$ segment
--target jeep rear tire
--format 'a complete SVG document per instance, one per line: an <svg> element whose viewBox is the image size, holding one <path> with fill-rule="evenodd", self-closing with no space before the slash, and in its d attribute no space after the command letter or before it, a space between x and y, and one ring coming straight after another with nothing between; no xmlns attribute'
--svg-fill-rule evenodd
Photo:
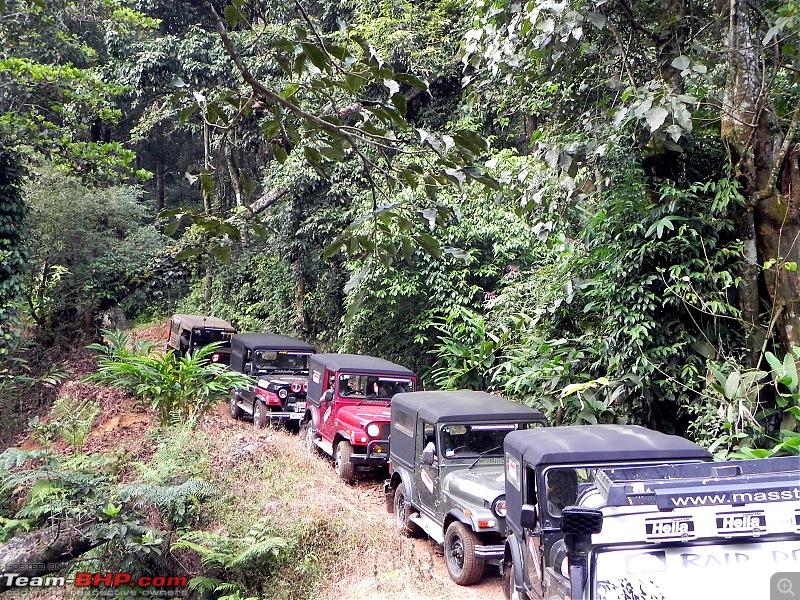
<svg viewBox="0 0 800 600"><path fill-rule="evenodd" d="M342 440L337 445L335 449L335 464L336 472L341 480L348 484L352 484L355 479L355 465L350 460L352 453L352 446L349 441Z"/></svg>
<svg viewBox="0 0 800 600"><path fill-rule="evenodd" d="M265 403L261 401L256 401L254 405L253 420L254 428L257 430L263 429L266 427L268 419L267 418L267 408Z"/></svg>
<svg viewBox="0 0 800 600"><path fill-rule="evenodd" d="M236 420L241 420L244 414L244 410L239 406L238 401L236 394L232 394L231 398L229 402L229 408L231 416Z"/></svg>
<svg viewBox="0 0 800 600"><path fill-rule="evenodd" d="M393 501L393 507L396 526L400 534L409 537L417 537L421 535L422 530L417 524L410 520L413 511L405 504L406 498L404 484L400 482L395 491Z"/></svg>
<svg viewBox="0 0 800 600"><path fill-rule="evenodd" d="M479 541L474 533L462 523L454 520L447 528L444 541L444 557L448 572L452 580L459 585L470 585L479 581L483 573L485 561L475 556L475 548Z"/></svg>

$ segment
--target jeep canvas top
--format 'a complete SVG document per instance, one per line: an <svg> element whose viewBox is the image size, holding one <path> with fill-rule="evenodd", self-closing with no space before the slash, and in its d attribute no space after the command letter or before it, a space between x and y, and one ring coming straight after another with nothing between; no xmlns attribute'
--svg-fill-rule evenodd
<svg viewBox="0 0 800 600"><path fill-rule="evenodd" d="M246 414L252 415L254 427L261 430L269 421L300 424L306 411L306 397L308 385L308 361L315 351L313 345L285 335L258 333L236 334L231 343L231 369L252 375L255 385L251 388L238 388L233 391L230 401L230 414L238 420Z"/></svg>
<svg viewBox="0 0 800 600"><path fill-rule="evenodd" d="M562 522L570 568L568 573L557 572L560 590L556 597L578 600L609 600L618 598L676 600L691 598L724 598L728 600L751 600L771 597L773 575L782 571L797 571L800 566L800 456L764 459L607 470L597 473L596 484L579 499L576 506L565 510Z"/></svg>
<svg viewBox="0 0 800 600"><path fill-rule="evenodd" d="M318 354L310 357L307 411L304 420L308 450L314 452L318 449L333 457L337 472L341 479L349 483L354 482L356 470L371 471L385 467L388 459L389 441L390 403L393 398L416 389L416 375L409 369L378 357L350 354Z"/></svg>
<svg viewBox="0 0 800 600"><path fill-rule="evenodd" d="M504 555L505 503L503 440L511 432L547 425L544 416L537 410L486 392L462 390L419 392L397 395L392 402L391 445L391 479L385 483L386 508L395 514L396 526L402 534L413 535L423 531L444 547L445 562L451 577L457 584L468 585L479 581L486 564L499 565Z"/></svg>

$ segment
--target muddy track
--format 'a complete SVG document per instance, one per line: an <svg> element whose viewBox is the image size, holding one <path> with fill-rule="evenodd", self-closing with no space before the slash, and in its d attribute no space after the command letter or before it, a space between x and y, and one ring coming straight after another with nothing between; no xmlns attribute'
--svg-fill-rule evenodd
<svg viewBox="0 0 800 600"><path fill-rule="evenodd" d="M327 485L333 482L335 492L326 495L325 500L341 506L348 513L364 521L364 527L382 532L377 536L364 536L365 546L358 548L364 560L354 565L349 565L344 576L332 581L330 586L318 595L322 598L397 598L469 600L503 600L501 581L496 567L487 567L481 581L472 586L458 586L450 580L444 562L441 546L428 539L413 539L402 537L396 532L393 517L386 511L383 493L383 482L374 476L360 475L355 484L349 486L339 481L335 474L332 459L321 454L316 454L309 468L304 461L298 461L298 467L308 469L307 476L309 481L324 480ZM226 405L220 405L214 413L215 427L225 429L234 428L248 440L256 440L266 432L289 452L308 454L305 444L295 433L282 429L255 431L250 420L234 421L228 413ZM319 494L319 487L313 485L303 490L297 490L301 494ZM315 502L314 498L300 495L298 502ZM402 563L403 569L397 569L397 562ZM399 551L400 557L393 555Z"/></svg>

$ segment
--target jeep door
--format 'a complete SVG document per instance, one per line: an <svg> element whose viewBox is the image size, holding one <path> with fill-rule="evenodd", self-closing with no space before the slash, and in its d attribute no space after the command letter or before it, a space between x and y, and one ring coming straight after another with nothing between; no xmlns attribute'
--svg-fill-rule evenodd
<svg viewBox="0 0 800 600"><path fill-rule="evenodd" d="M530 584L530 591L534 599L544 598L546 575L543 542L543 514L542 507L539 501L537 492L539 487L536 470L530 466L526 466L524 475L523 488L525 503L532 505L536 508L537 517L535 526L531 528L523 528L523 534L524 570Z"/></svg>
<svg viewBox="0 0 800 600"><path fill-rule="evenodd" d="M416 467L414 473L414 486L417 496L416 502L414 502L421 511L432 517L436 517L436 508L441 505L439 501L439 457L436 439L435 425L418 419L417 426L417 446ZM434 448L432 464L423 464L423 452L430 444Z"/></svg>
<svg viewBox="0 0 800 600"><path fill-rule="evenodd" d="M325 440L332 441L336 434L335 427L336 414L339 408L339 400L337 394L337 383L339 379L339 374L329 374L326 370L326 375L328 379L328 386L323 392L318 409L318 422L316 426L317 431ZM327 402L326 398L328 390L330 393L331 400Z"/></svg>

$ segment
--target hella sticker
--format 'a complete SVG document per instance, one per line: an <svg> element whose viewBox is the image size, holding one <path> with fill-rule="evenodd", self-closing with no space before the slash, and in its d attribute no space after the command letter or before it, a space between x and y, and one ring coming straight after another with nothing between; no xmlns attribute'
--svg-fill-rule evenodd
<svg viewBox="0 0 800 600"><path fill-rule="evenodd" d="M647 519L645 522L646 540L691 539L696 537L694 522L691 517L674 517L668 518Z"/></svg>
<svg viewBox="0 0 800 600"><path fill-rule="evenodd" d="M735 512L717 513L716 520L717 530L720 535L744 535L748 534L761 533L766 531L766 517L764 511L743 511L739 512Z"/></svg>

